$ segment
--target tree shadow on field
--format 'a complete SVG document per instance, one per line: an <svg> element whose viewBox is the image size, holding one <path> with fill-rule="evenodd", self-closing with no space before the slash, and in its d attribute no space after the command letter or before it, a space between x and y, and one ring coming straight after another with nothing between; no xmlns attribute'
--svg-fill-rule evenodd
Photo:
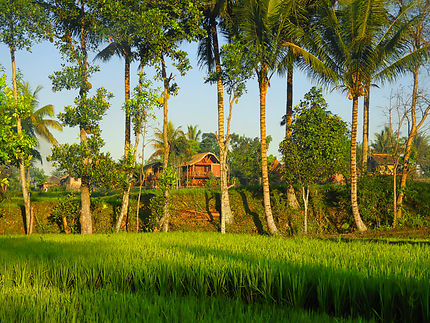
<svg viewBox="0 0 430 323"><path fill-rule="evenodd" d="M214 215L213 214L210 209L210 203L212 199L215 199L215 209L220 215L221 217L221 203L220 194L216 193L212 193L210 197L209 194L206 190L205 195L205 208L208 215L210 219L210 223L214 225L218 232L220 229L219 221L215 221Z"/></svg>
<svg viewBox="0 0 430 323"><path fill-rule="evenodd" d="M245 214L251 215L253 219L253 221L256 227L259 234L262 235L267 235L267 233L264 229L261 221L258 214L257 213L250 210L247 198L244 192L243 191L239 191L239 193L242 199L245 212L247 213Z"/></svg>

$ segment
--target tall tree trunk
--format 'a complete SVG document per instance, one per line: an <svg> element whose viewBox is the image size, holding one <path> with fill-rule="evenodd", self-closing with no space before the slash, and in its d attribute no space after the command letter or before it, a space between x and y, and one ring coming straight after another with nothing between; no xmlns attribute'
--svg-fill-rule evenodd
<svg viewBox="0 0 430 323"><path fill-rule="evenodd" d="M91 210L90 187L90 177L86 174L81 177L81 184L80 188L81 196L81 211L80 218L81 234L92 234L92 219ZM85 97L90 87L88 80L88 72L87 68L88 64L87 59L87 49L86 47L87 43L88 31L85 30L84 26L82 26L80 36L80 45L82 53L83 81L80 90L79 94L81 97ZM81 144L87 144L87 130L80 125L80 140ZM81 15L83 18L85 5L85 1L81 1ZM84 165L89 165L92 161L84 157L83 162Z"/></svg>
<svg viewBox="0 0 430 323"><path fill-rule="evenodd" d="M263 65L259 77L260 105L260 126L261 148L261 159L262 173L263 195L264 206L266 219L268 228L271 235L277 234L277 228L273 218L270 199L270 191L268 174L267 155L266 127L266 97L268 84L267 73L268 69L267 65Z"/></svg>
<svg viewBox="0 0 430 323"><path fill-rule="evenodd" d="M22 192L24 204L25 214L25 231L28 236L31 232L31 226L32 220L31 209L30 194L28 185L26 177L26 172L24 160L22 157L19 160L19 173ZM16 104L18 100L18 92L17 85L16 72L15 49L11 46L9 46L10 52L12 68L13 94ZM17 130L18 136L22 136L22 130L21 117L17 115Z"/></svg>
<svg viewBox="0 0 430 323"><path fill-rule="evenodd" d="M308 231L308 210L309 192L309 187L307 184L306 188L306 190L304 186L302 186L302 197L304 204L304 233L307 233Z"/></svg>
<svg viewBox="0 0 430 323"><path fill-rule="evenodd" d="M366 87L364 97L363 121L363 133L362 154L362 171L363 173L367 173L367 168L368 148L369 126L369 119L370 97L370 84L367 84Z"/></svg>
<svg viewBox="0 0 430 323"><path fill-rule="evenodd" d="M292 135L292 126L293 104L293 66L289 66L287 73L287 90L286 113L286 122L285 126L286 130L286 139ZM295 209L299 209L299 204L292 184L288 182L287 187L287 205Z"/></svg>
<svg viewBox="0 0 430 323"><path fill-rule="evenodd" d="M163 171L166 171L168 166L169 153L168 130L168 97L169 93L168 93L170 78L167 77L166 67L165 62L163 57L161 58L162 68L162 75L164 88L163 97L164 95L163 104L163 138L164 144L163 167ZM169 226L169 222L170 218L168 202L169 196L169 191L167 187L163 191L164 199L163 209L162 230L164 232L168 232Z"/></svg>
<svg viewBox="0 0 430 323"><path fill-rule="evenodd" d="M81 195L81 209L80 218L81 234L92 234L92 218L91 211L90 206L91 208L90 191L90 177L86 176L82 176L80 189ZM87 143L87 137L86 130L81 127L80 130L80 139L81 143ZM87 165L91 162L84 158L84 164Z"/></svg>
<svg viewBox="0 0 430 323"><path fill-rule="evenodd" d="M361 218L358 207L357 194L357 178L356 157L357 147L356 147L358 116L358 97L354 95L353 100L352 120L351 141L350 169L351 175L351 199L352 211L355 223L359 231L365 231L368 229Z"/></svg>
<svg viewBox="0 0 430 323"><path fill-rule="evenodd" d="M218 134L217 138L220 149L220 173L221 207L220 226L220 230L223 235L225 232L226 223L230 223L233 221L233 217L230 206L228 190L227 171L227 164L226 162L227 158L228 146L226 146L224 123L225 118L224 113L224 106L223 87L221 71L221 63L217 33L216 20L211 20L211 29L213 42L214 56L216 65L217 81L218 118Z"/></svg>
<svg viewBox="0 0 430 323"><path fill-rule="evenodd" d="M144 167L144 157L145 147L146 127L146 115L145 117L145 123L143 131L142 146L141 164L139 180L139 191L137 203L136 212L136 232L139 232L139 213L141 197L143 183L145 178L144 177L143 169Z"/></svg>
<svg viewBox="0 0 430 323"><path fill-rule="evenodd" d="M409 132L405 150L402 169L401 174L400 186L399 193L397 199L397 219L402 217L402 205L404 197L404 191L406 187L406 183L407 177L409 173L409 161L412 149L413 141L418 129L416 122L416 106L418 91L418 86L419 70L418 68L413 71L413 76L414 80L411 107L411 119L412 125ZM424 114L423 119L425 119L426 114ZM423 120L419 123L422 124Z"/></svg>
<svg viewBox="0 0 430 323"><path fill-rule="evenodd" d="M125 160L128 160L131 139L131 118L129 109L128 105L130 98L130 60L129 51L127 50L125 54L125 75L124 79L125 83L125 135L124 156ZM126 217L128 212L129 200L131 185L132 172L127 173L127 180L126 189L123 191L121 208L120 213L118 217L115 229L115 232L119 232L123 221Z"/></svg>

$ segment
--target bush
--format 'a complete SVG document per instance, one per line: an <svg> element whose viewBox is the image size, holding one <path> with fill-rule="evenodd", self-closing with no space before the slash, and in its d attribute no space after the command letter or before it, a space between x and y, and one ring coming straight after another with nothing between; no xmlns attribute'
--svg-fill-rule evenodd
<svg viewBox="0 0 430 323"><path fill-rule="evenodd" d="M79 200L76 199L75 195L71 194L66 195L66 196L59 198L58 202L53 208L49 217L49 221L58 225L61 231L65 233L80 233L80 225L79 220L81 204Z"/></svg>

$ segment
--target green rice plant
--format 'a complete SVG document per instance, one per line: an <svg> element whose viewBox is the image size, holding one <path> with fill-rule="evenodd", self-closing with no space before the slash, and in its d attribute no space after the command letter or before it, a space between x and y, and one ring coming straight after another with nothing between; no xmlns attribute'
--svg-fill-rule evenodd
<svg viewBox="0 0 430 323"><path fill-rule="evenodd" d="M347 242L314 240L304 238L294 239L271 238L259 236L229 235L222 236L215 233L176 233L165 234L157 233L79 236L66 236L62 235L0 237L0 288L37 289L57 289L64 293L97 293L102 291L122 295L155 294L168 299L171 295L201 299L223 298L250 304L264 304L282 308L286 307L322 313L338 317L351 317L389 321L429 321L430 259L430 246L425 244L397 244L351 241Z"/></svg>

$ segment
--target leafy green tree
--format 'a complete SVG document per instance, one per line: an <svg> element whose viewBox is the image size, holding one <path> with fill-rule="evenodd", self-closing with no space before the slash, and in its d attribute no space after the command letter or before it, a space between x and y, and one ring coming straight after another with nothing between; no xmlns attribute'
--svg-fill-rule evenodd
<svg viewBox="0 0 430 323"><path fill-rule="evenodd" d="M191 42L196 40L204 32L200 29L201 21L201 13L199 9L200 1L194 0L160 0L156 2L148 2L144 11L147 18L145 22L146 29L143 32L142 36L145 41L140 44L138 50L141 55L144 64L149 63L155 66L158 78L163 82L163 93L162 97L163 111L163 142L164 146L163 163L163 169L167 170L169 160L168 123L168 102L170 95L175 95L178 91L178 85L174 81L175 76L172 72L169 76L167 70L167 60L168 58L182 77L191 67L187 57L187 53L179 48L180 42L185 41ZM163 220L165 221L163 228L164 232L168 231L170 217L168 213L168 205L165 204ZM164 202L168 201L168 191L166 188Z"/></svg>
<svg viewBox="0 0 430 323"><path fill-rule="evenodd" d="M11 109L16 111L16 127L19 137L24 136L22 126L22 118L28 114L29 107L24 108L23 103L18 97L18 84L16 68L16 59L15 54L17 50L25 49L30 50L33 43L40 40L48 33L49 26L45 12L37 2L26 0L17 0L13 1L0 1L0 41L9 46L12 69L12 91L15 102L10 105ZM26 159L32 159L23 155L19 161L20 177L26 217L26 233L30 235L32 220L30 194L26 177Z"/></svg>
<svg viewBox="0 0 430 323"><path fill-rule="evenodd" d="M24 111L28 112L28 102L23 104L23 99L26 97L18 96L18 107L13 94L13 89L6 86L6 75L4 74L0 76L0 164L2 167L0 171L0 181L1 195L3 196L10 184L10 179L15 165L24 159L26 165L28 165L31 159L30 152L37 143L34 139L24 132L19 135L16 129L17 119L19 115L22 116ZM21 114L16 113L19 106L21 109ZM30 232L29 226L26 226L26 232ZM26 219L29 225L31 222L31 217L30 219Z"/></svg>
<svg viewBox="0 0 430 323"><path fill-rule="evenodd" d="M98 124L109 107L108 100L112 95L103 88L97 89L94 96L90 96L89 92L92 86L88 78L99 69L88 64L88 52L90 45L95 43L99 24L100 12L96 2L91 0L82 0L78 2L70 0L63 1L51 0L47 2L51 10L54 32L58 40L56 44L64 58L71 64L63 65L63 69L51 75L54 91L66 90L77 90L79 94L75 99L75 106L67 106L64 113L60 113L58 117L63 124L72 127L78 127L80 143L71 145L67 144L59 145L53 148L50 158L54 162L54 166L67 171L73 178L81 178L81 211L80 218L81 234L92 234L91 202L90 195L91 186L108 185L113 183L115 172L111 171L117 169L109 154L101 154L100 149L103 145Z"/></svg>
<svg viewBox="0 0 430 323"><path fill-rule="evenodd" d="M42 184L46 182L47 177L43 169L40 169L36 167L30 167L29 169L29 173L30 183L33 188L39 189Z"/></svg>
<svg viewBox="0 0 430 323"><path fill-rule="evenodd" d="M296 111L292 126L292 134L285 139L280 145L280 150L282 154L284 163L284 176L289 184L297 182L302 186L302 196L304 204L304 232L307 233L308 229L308 213L309 189L311 185L327 180L330 176L335 174L341 166L345 155L345 147L344 143L347 139L346 135L347 131L346 124L340 118L326 111L327 105L322 95L322 90L313 87L305 96L301 103L296 107Z"/></svg>
<svg viewBox="0 0 430 323"><path fill-rule="evenodd" d="M202 135L202 139L200 143L199 150L198 152L201 153L207 152L211 152L219 156L219 147L216 135L213 133L203 133Z"/></svg>
<svg viewBox="0 0 430 323"><path fill-rule="evenodd" d="M124 218L126 217L129 203L129 197L131 186L132 175L136 169L137 149L139 143L139 139L144 130L145 123L148 115L155 107L159 106L158 99L158 91L152 88L152 82L146 78L145 74L140 73L139 84L134 90L134 92L131 98L127 103L127 110L130 115L135 137L134 146L131 146L126 155L122 164L126 175L125 175L123 188L124 192L123 194L121 210L114 231L119 232Z"/></svg>
<svg viewBox="0 0 430 323"><path fill-rule="evenodd" d="M261 166L261 144L258 137L252 139L245 136L240 136L234 133L231 136L231 147L228 158L228 164L230 165L231 177L238 179L241 185L261 185L261 178L260 174ZM266 137L267 145L272 140L271 136Z"/></svg>
<svg viewBox="0 0 430 323"><path fill-rule="evenodd" d="M148 20L147 11L148 3L140 1L120 0L105 2L99 4L99 8L101 15L102 24L100 33L105 40L110 43L96 55L96 59L107 61L116 55L124 59L124 78L125 100L123 108L125 112L125 131L124 154L123 162L125 167L129 170L126 180L128 184L124 186L121 209L118 221L122 221L126 216L128 212L129 198L129 194L132 182L133 166L133 157L137 147L133 147L131 142L132 114L130 110L131 89L130 84L130 67L132 62L139 58L137 45L145 42L144 35L147 28ZM119 230L120 224L117 223L116 230Z"/></svg>

